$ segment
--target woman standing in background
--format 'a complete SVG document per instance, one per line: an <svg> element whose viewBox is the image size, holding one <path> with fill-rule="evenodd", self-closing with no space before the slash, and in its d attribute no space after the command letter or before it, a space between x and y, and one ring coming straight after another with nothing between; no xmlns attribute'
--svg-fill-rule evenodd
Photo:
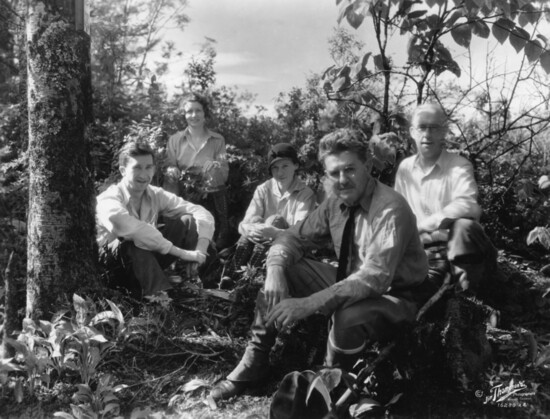
<svg viewBox="0 0 550 419"><path fill-rule="evenodd" d="M178 195L182 194L179 181L183 172L200 177L205 187L208 196L214 205L205 205L212 208L216 222L216 248L221 249L228 246L229 236L228 208L226 194L226 186L229 170L226 154L225 141L223 136L207 128L206 121L210 116L210 111L207 98L197 93L191 93L183 98L179 108L183 113L188 126L185 130L177 132L169 138L167 146L167 166L163 188Z"/></svg>

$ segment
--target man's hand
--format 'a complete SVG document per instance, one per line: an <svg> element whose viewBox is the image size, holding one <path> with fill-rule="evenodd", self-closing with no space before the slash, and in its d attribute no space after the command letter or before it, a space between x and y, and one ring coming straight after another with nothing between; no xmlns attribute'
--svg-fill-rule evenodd
<svg viewBox="0 0 550 419"><path fill-rule="evenodd" d="M262 232L262 228L265 224L255 223L248 224L243 224L242 227L245 233L246 238L256 243L262 243L266 241L266 236L265 238Z"/></svg>
<svg viewBox="0 0 550 419"><path fill-rule="evenodd" d="M257 229L265 241L267 239L272 240L276 239L281 230L271 225L264 224L260 224Z"/></svg>
<svg viewBox="0 0 550 419"><path fill-rule="evenodd" d="M204 163L203 168L204 173L208 172L213 169L217 169L221 167L221 163L217 161L212 160L208 160Z"/></svg>
<svg viewBox="0 0 550 419"><path fill-rule="evenodd" d="M310 315L314 314L317 309L312 300L308 298L290 298L279 302L272 310L268 311L266 319L266 326L269 327L273 324L279 331L291 325L292 323L310 316Z"/></svg>
<svg viewBox="0 0 550 419"><path fill-rule="evenodd" d="M267 273L265 282L264 291L268 305L267 312L269 313L276 304L288 297L288 287L284 270L284 267L280 266L272 266L267 268Z"/></svg>
<svg viewBox="0 0 550 419"><path fill-rule="evenodd" d="M196 262L199 266L203 264L206 260L206 254L197 250L193 251L181 249L180 248L177 256L182 260L190 262Z"/></svg>

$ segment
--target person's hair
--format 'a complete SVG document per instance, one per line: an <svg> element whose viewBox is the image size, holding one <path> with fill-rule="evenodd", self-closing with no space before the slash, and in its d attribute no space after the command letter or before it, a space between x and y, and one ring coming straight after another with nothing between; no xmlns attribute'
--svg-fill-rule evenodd
<svg viewBox="0 0 550 419"><path fill-rule="evenodd" d="M329 155L333 155L348 151L356 154L363 163L371 163L372 159L372 155L368 145L368 141L364 133L358 129L342 128L334 131L324 136L321 140L319 146L318 159L324 164L325 158Z"/></svg>
<svg viewBox="0 0 550 419"><path fill-rule="evenodd" d="M153 163L155 163L155 153L151 147L147 142L139 140L131 140L122 146L119 152L119 167L125 167L130 157L142 156L147 155L151 155L153 159Z"/></svg>
<svg viewBox="0 0 550 419"><path fill-rule="evenodd" d="M433 103L425 103L417 106L413 111L411 117L411 126L416 126L416 121L420 114L426 112L431 112L437 115L438 119L443 127L447 128L448 124L448 119L447 115L441 105L431 102Z"/></svg>
<svg viewBox="0 0 550 419"><path fill-rule="evenodd" d="M200 93L193 92L187 94L183 96L179 103L178 109L183 113L186 104L190 102L196 102L201 105L205 115L205 118L209 118L211 114L210 105L208 98Z"/></svg>

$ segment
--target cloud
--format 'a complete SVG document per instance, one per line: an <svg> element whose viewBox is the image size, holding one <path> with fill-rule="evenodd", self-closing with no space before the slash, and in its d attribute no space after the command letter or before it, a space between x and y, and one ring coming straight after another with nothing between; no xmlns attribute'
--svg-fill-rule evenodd
<svg viewBox="0 0 550 419"><path fill-rule="evenodd" d="M217 85L239 85L248 86L260 84L265 83L273 82L275 80L265 77L252 75L240 73L227 73L221 72L217 74Z"/></svg>
<svg viewBox="0 0 550 419"><path fill-rule="evenodd" d="M221 52L217 54L215 61L215 68L224 68L250 64L258 60L256 59L252 53L246 52Z"/></svg>

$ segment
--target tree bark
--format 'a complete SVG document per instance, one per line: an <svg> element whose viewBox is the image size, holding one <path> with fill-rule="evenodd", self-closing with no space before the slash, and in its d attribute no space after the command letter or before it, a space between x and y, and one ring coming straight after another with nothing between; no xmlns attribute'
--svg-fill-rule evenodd
<svg viewBox="0 0 550 419"><path fill-rule="evenodd" d="M95 287L98 283L96 272L97 250L95 239L94 191L88 140L86 136L86 126L91 117L90 39L87 33L75 30L74 1L66 0L28 0L27 33L29 138L29 214L28 227L27 302L26 317L35 320L46 317L58 307L59 303L71 299L71 294L83 287Z"/></svg>

